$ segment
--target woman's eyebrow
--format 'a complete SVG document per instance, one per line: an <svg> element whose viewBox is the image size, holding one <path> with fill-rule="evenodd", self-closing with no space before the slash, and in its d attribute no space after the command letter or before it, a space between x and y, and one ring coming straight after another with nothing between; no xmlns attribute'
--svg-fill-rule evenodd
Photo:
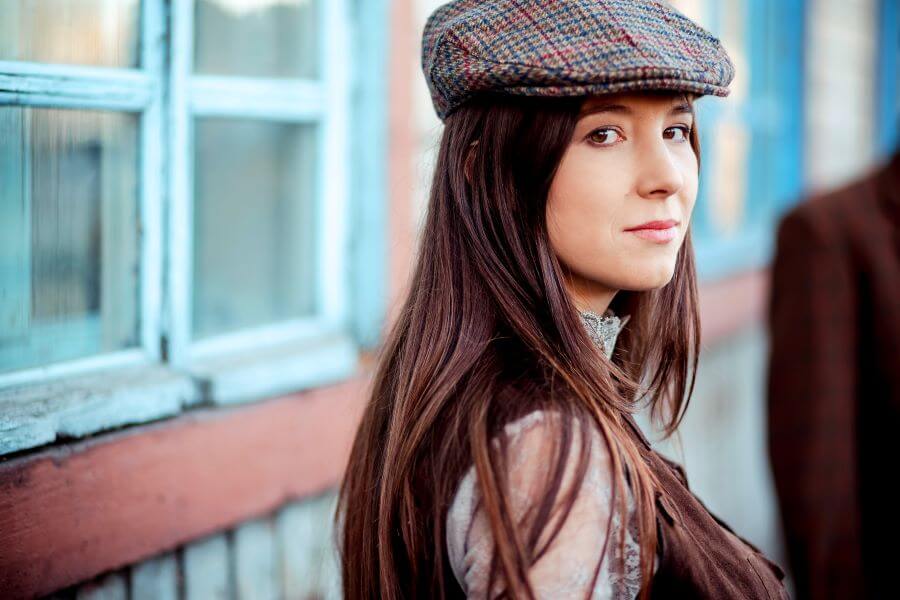
<svg viewBox="0 0 900 600"><path fill-rule="evenodd" d="M670 111L670 116L681 114L693 114L693 109L691 105L687 103L680 103L674 106Z"/></svg>
<svg viewBox="0 0 900 600"><path fill-rule="evenodd" d="M634 111L628 106L620 104L610 104L595 104L582 109L579 115L580 118L593 114L606 113L617 113L631 115ZM672 107L669 112L670 116L682 114L689 114L693 115L693 109L690 104L683 102Z"/></svg>
<svg viewBox="0 0 900 600"><path fill-rule="evenodd" d="M595 104L582 109L579 115L579 118L592 114L605 113L614 113L631 114L633 113L632 109L624 105L618 104Z"/></svg>

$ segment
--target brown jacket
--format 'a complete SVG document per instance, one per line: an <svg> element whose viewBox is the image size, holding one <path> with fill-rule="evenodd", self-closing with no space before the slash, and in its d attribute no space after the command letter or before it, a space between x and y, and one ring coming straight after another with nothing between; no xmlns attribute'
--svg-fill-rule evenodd
<svg viewBox="0 0 900 600"><path fill-rule="evenodd" d="M778 231L776 256L773 264L770 315L771 349L768 382L770 449L776 487L780 503L790 564L798 598L876 598L892 596L894 557L885 551L900 539L900 523L891 489L899 454L895 439L900 428L900 153L886 166L863 180L795 207L783 220Z"/></svg>
<svg viewBox="0 0 900 600"><path fill-rule="evenodd" d="M634 421L628 416L627 421L648 464L659 480L663 490L656 495L657 525L660 538L659 564L652 582L651 597L663 599L682 598L688 599L781 600L789 597L783 585L784 572L779 566L769 560L752 544L738 535L725 523L712 514L690 490L682 467L655 452Z"/></svg>

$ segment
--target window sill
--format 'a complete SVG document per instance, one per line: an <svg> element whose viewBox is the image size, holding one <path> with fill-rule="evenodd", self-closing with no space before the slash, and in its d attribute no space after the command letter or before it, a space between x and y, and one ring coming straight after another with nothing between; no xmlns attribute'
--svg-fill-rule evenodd
<svg viewBox="0 0 900 600"><path fill-rule="evenodd" d="M100 431L137 423L142 423L179 414L185 407L198 403L201 397L196 383L189 377L157 364L145 364L136 366L104 369L16 387L0 391L0 455L33 448L61 439L82 437Z"/></svg>
<svg viewBox="0 0 900 600"><path fill-rule="evenodd" d="M231 405L299 391L343 380L352 375L358 364L358 349L347 335L332 335L312 340L282 344L251 352L197 361L185 372L157 364L111 368L0 390L0 456L31 449L65 439L82 437L123 426L144 423L177 415L189 408L204 405Z"/></svg>

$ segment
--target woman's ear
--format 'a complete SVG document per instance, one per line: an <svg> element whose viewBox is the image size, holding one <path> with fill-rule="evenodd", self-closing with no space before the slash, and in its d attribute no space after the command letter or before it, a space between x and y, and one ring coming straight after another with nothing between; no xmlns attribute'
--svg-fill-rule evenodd
<svg viewBox="0 0 900 600"><path fill-rule="evenodd" d="M471 186L472 182L472 167L476 155L478 142L480 141L476 140L470 144L464 163L464 174L467 181Z"/></svg>

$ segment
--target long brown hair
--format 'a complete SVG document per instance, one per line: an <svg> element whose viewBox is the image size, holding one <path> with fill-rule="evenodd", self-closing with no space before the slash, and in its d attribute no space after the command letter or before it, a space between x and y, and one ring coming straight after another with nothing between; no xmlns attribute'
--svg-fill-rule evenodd
<svg viewBox="0 0 900 600"><path fill-rule="evenodd" d="M613 472L613 501L623 518L627 509L624 486L629 485L636 500L644 597L648 592L656 549L655 482L622 418L648 398L654 417L670 435L678 426L694 385L700 337L695 268L689 231L680 250L673 279L661 288L643 292L619 291L609 308L632 317L620 334L611 361L591 341L565 286L565 269L551 250L545 219L547 192L572 135L583 98L552 99L489 97L471 101L446 118L416 265L407 298L382 347L370 399L354 442L335 513L345 598L400 599L459 595L446 554L444 519L462 474L474 463L479 492L495 542L489 587L500 576L505 596L534 598L527 572L550 542L537 546L560 492L563 462L554 459L531 527L525 530L511 517L502 446L492 442L505 424L533 409L552 409L565 415L552 457L565 457L573 437L572 425L599 427L609 451ZM585 473L587 447L582 445L576 471L579 483ZM552 540L574 501L571 496L551 533ZM699 161L699 145L695 126L689 138Z"/></svg>

